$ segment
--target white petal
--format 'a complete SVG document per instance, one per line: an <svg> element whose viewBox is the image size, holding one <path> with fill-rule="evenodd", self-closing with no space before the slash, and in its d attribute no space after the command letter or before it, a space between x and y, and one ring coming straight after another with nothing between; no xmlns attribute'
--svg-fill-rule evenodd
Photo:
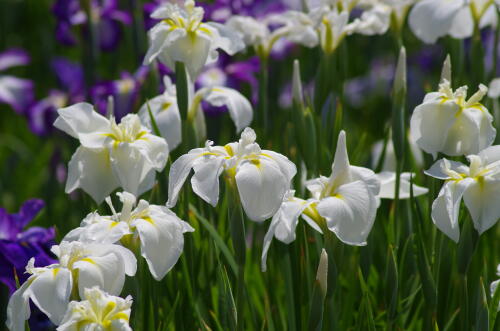
<svg viewBox="0 0 500 331"><path fill-rule="evenodd" d="M324 199L319 202L316 208L319 214L326 219L328 228L335 233L340 240L345 243L351 245L366 245L366 240L371 230L375 218L375 214L377 206L375 196L371 194L367 184L362 181L357 181L340 186L336 192L336 196L329 197Z"/></svg>
<svg viewBox="0 0 500 331"><path fill-rule="evenodd" d="M138 113L141 119L141 122L152 131L153 129L148 109L148 104L162 137L166 139L170 151L174 150L181 142L182 138L181 127L181 119L177 104L177 100L174 98L168 98L163 95L160 95L150 100L141 107Z"/></svg>
<svg viewBox="0 0 500 331"><path fill-rule="evenodd" d="M423 0L416 3L413 7L409 15L409 25L414 34L420 39L427 43L433 43L440 37L445 36L449 32L455 17L464 4L462 1L434 0Z"/></svg>
<svg viewBox="0 0 500 331"><path fill-rule="evenodd" d="M54 123L55 127L78 139L80 135L90 134L96 132L108 132L110 127L110 123L108 119L96 112L91 104L85 103L78 103L68 107L59 109L58 110L58 117Z"/></svg>
<svg viewBox="0 0 500 331"><path fill-rule="evenodd" d="M183 29L176 29L171 31L168 25L164 24L159 24L154 27L148 32L149 42L150 46L144 58L143 64L147 65L153 62L163 51L168 50L172 43L178 39L186 36L186 31ZM166 64L173 68L172 63Z"/></svg>
<svg viewBox="0 0 500 331"><path fill-rule="evenodd" d="M90 149L80 146L70 160L68 167L68 176L66 184L65 192L70 193L79 187L91 196L97 203L101 203L111 192L119 186L118 182L115 177L112 171L109 159L109 154L107 150L103 149L98 150Z"/></svg>
<svg viewBox="0 0 500 331"><path fill-rule="evenodd" d="M497 77L490 82L488 89L488 96L491 98L496 99L500 97L500 77Z"/></svg>
<svg viewBox="0 0 500 331"><path fill-rule="evenodd" d="M377 175L381 182L381 186L379 196L380 198L393 199L395 198L396 173L392 172L383 172ZM406 199L410 198L410 173L402 173L400 178L399 199ZM414 197L416 197L427 193L429 189L422 187L413 184L413 193Z"/></svg>
<svg viewBox="0 0 500 331"><path fill-rule="evenodd" d="M65 268L48 269L48 270L35 278L29 287L30 297L36 306L55 324L59 324L64 316L72 289L72 279L71 272Z"/></svg>
<svg viewBox="0 0 500 331"><path fill-rule="evenodd" d="M93 244L86 247L87 251L96 256L103 256L111 253L116 255L120 259L121 263L124 267L125 274L129 276L134 276L136 272L137 268L137 263L135 255L128 249L120 245L100 244Z"/></svg>
<svg viewBox="0 0 500 331"><path fill-rule="evenodd" d="M150 181L151 172L154 168L153 164L150 163L137 148L128 143L119 143L118 145L113 147L110 152L111 167L123 190L131 193L137 196L150 189L154 183ZM144 182L148 182L148 187L141 186Z"/></svg>
<svg viewBox="0 0 500 331"><path fill-rule="evenodd" d="M253 111L252 106L248 100L240 93L234 89L223 87L214 87L209 90L208 94L205 95L204 99L212 105L218 107L225 106L227 107L231 118L235 124L237 133L241 132L243 129L251 124L253 117Z"/></svg>
<svg viewBox="0 0 500 331"><path fill-rule="evenodd" d="M496 146L491 146L486 148L483 150L478 154L481 159L483 163L483 165L488 165L498 161L500 161L500 145L494 145Z"/></svg>
<svg viewBox="0 0 500 331"><path fill-rule="evenodd" d="M472 36L474 27L474 24L471 11L469 7L467 6L458 11L458 12L454 18L452 24L450 28L449 33L452 37L459 39L464 39Z"/></svg>
<svg viewBox="0 0 500 331"><path fill-rule="evenodd" d="M207 62L207 61L211 47L211 39L200 33L196 33L194 36L190 35L185 35L174 40L171 43L159 56L160 60L168 66L172 68L175 67L175 62L179 61L184 63L190 77L194 80L198 75ZM177 28L174 32L178 30L183 30Z"/></svg>
<svg viewBox="0 0 500 331"><path fill-rule="evenodd" d="M29 291L29 287L33 278L28 279L30 280L25 281L21 287L14 292L10 298L7 307L7 318L6 325L9 330L16 331L25 331L25 321L29 319L30 315L29 298L30 293Z"/></svg>
<svg viewBox="0 0 500 331"><path fill-rule="evenodd" d="M220 157L206 155L208 156L203 156L197 159L193 166L194 174L191 179L192 188L195 193L205 201L215 207L217 205L219 196L219 177L223 170L224 159Z"/></svg>
<svg viewBox="0 0 500 331"><path fill-rule="evenodd" d="M183 250L184 240L183 234L184 232L184 222L174 214L163 207L162 212L157 212L146 220L142 219L135 220L133 224L139 233L141 244L141 255L146 259L151 273L155 279L159 281L168 273L178 260Z"/></svg>
<svg viewBox="0 0 500 331"><path fill-rule="evenodd" d="M228 55L233 55L239 52L245 48L245 44L239 35L234 30L227 27L221 24L213 22L206 23L206 25L215 28L219 35L214 37L212 48L219 48L225 51Z"/></svg>
<svg viewBox="0 0 500 331"><path fill-rule="evenodd" d="M131 145L138 149L141 153L152 166L156 171L162 171L166 164L168 158L169 152L169 148L167 143L165 139L151 134L146 134L140 139L134 141Z"/></svg>
<svg viewBox="0 0 500 331"><path fill-rule="evenodd" d="M500 195L500 182L497 180L483 179L481 182L475 181L468 187L464 194L464 201L468 209L471 214L475 229L481 234L494 226L500 217L500 205L498 202L498 198Z"/></svg>
<svg viewBox="0 0 500 331"><path fill-rule="evenodd" d="M201 153L200 149L199 153L191 152L187 154L181 156L176 160L175 160L170 169L169 176L168 199L167 203L167 207L170 208L174 207L177 201L179 193L191 170L194 165L194 163L199 157Z"/></svg>
<svg viewBox="0 0 500 331"><path fill-rule="evenodd" d="M266 158L262 158L254 163L250 162L245 162L239 166L236 175L236 181L242 206L250 220L260 222L274 215L280 207L289 184L276 162L269 160Z"/></svg>
<svg viewBox="0 0 500 331"><path fill-rule="evenodd" d="M458 221L458 215L460 207L460 201L465 191L472 181L469 177L460 181L450 181L444 184L440 191L438 197L433 201L431 215L434 223L438 228L450 238L456 242L458 242L460 233Z"/></svg>
<svg viewBox="0 0 500 331"><path fill-rule="evenodd" d="M262 150L261 156L268 157L277 163L281 171L286 178L289 183L295 175L296 175L297 171L296 165L283 155L269 150Z"/></svg>
<svg viewBox="0 0 500 331"><path fill-rule="evenodd" d="M429 169L424 171L425 174L432 177L443 180L449 179L451 177L447 173L443 171L443 170L448 168L448 164L449 165L449 169L460 174L469 174L469 168L460 162L449 160L443 158L435 162Z"/></svg>
<svg viewBox="0 0 500 331"><path fill-rule="evenodd" d="M332 165L332 170L331 179L334 183L334 186L338 186L351 180L350 167L346 144L346 136L345 131L342 130L339 135L333 164Z"/></svg>
<svg viewBox="0 0 500 331"><path fill-rule="evenodd" d="M84 289L96 286L113 295L119 295L123 287L125 279L124 265L119 257L115 254L108 254L104 256L94 256L83 259L74 263L74 269L78 269L78 286L80 298L84 298Z"/></svg>
<svg viewBox="0 0 500 331"><path fill-rule="evenodd" d="M449 130L453 126L456 121L456 114L459 110L459 106L454 101L448 101L443 103L438 99L433 99L435 100L425 102L415 108L410 121L411 130L410 131L413 139L421 149L436 156L438 152L443 151Z"/></svg>

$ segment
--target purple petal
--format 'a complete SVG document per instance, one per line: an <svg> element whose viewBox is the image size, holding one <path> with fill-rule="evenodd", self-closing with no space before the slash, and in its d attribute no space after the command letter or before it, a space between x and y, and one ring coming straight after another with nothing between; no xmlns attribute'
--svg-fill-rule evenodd
<svg viewBox="0 0 500 331"><path fill-rule="evenodd" d="M84 93L84 74L83 69L80 64L75 63L63 58L57 58L52 61L52 68L56 75L62 87L63 87L72 95L80 95Z"/></svg>
<svg viewBox="0 0 500 331"><path fill-rule="evenodd" d="M56 109L68 106L68 98L65 93L57 90L52 90L47 98L45 98L33 104L29 109L27 113L29 125L32 132L38 135L42 136L52 132L54 122L57 117Z"/></svg>
<svg viewBox="0 0 500 331"><path fill-rule="evenodd" d="M33 91L34 87L32 81L11 76L0 76L0 102L8 104L18 113L24 113L28 106L32 103L34 99L34 95Z"/></svg>
<svg viewBox="0 0 500 331"><path fill-rule="evenodd" d="M2 71L15 66L21 66L29 64L30 60L28 53L23 50L19 49L11 49L4 52L0 53L0 71Z"/></svg>
<svg viewBox="0 0 500 331"><path fill-rule="evenodd" d="M33 219L40 211L42 209L46 206L43 200L39 199L31 199L24 202L24 203L21 207L20 211L16 216L18 217L18 221L22 224L23 227L33 220Z"/></svg>
<svg viewBox="0 0 500 331"><path fill-rule="evenodd" d="M61 43L64 45L71 46L75 45L77 43L77 39L76 38L71 30L71 25L66 22L61 22L57 24L56 29L56 39Z"/></svg>
<svg viewBox="0 0 500 331"><path fill-rule="evenodd" d="M99 34L98 33L99 40L99 44L102 50L106 51L110 51L114 49L118 44L121 38L122 34L121 27L119 23L115 21L108 19L104 19L99 22L98 28Z"/></svg>

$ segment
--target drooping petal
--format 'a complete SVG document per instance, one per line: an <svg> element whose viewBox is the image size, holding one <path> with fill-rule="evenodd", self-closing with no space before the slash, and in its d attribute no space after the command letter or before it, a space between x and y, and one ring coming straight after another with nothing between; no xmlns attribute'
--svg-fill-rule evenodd
<svg viewBox="0 0 500 331"><path fill-rule="evenodd" d="M126 275L130 276L134 276L137 270L137 261L135 255L128 249L120 245L98 244L92 244L91 246L87 246L86 250L92 254L90 255L98 256L102 256L107 255L111 253L115 255L120 259L120 263L124 266L124 271Z"/></svg>
<svg viewBox="0 0 500 331"><path fill-rule="evenodd" d="M170 169L169 176L168 199L167 203L167 207L170 208L174 207L177 201L179 193L190 172L194 165L194 163L199 157L201 153L201 149L199 154L194 152L182 155L176 160L175 160Z"/></svg>
<svg viewBox="0 0 500 331"><path fill-rule="evenodd" d="M471 11L468 6L462 8L456 13L449 31L449 34L454 38L460 39L464 39L472 36L474 28L474 23Z"/></svg>
<svg viewBox="0 0 500 331"><path fill-rule="evenodd" d="M413 7L409 15L409 24L412 31L418 38L427 43L434 43L438 38L448 34L453 23L455 17L464 5L463 1L433 0L423 0L416 3Z"/></svg>
<svg viewBox="0 0 500 331"><path fill-rule="evenodd" d="M465 165L459 162L445 159L440 159L433 164L429 169L424 171L425 174L432 177L443 180L449 179L450 177L449 173L445 172L450 169L458 174L468 174L469 168Z"/></svg>
<svg viewBox="0 0 500 331"><path fill-rule="evenodd" d="M166 49L170 47L171 43L178 39L186 36L186 31L183 29L176 29L171 32L168 25L159 24L155 26L148 32L148 36L150 41L150 46L144 58L143 64L147 65L151 63Z"/></svg>
<svg viewBox="0 0 500 331"><path fill-rule="evenodd" d="M138 149L141 154L142 154L155 170L160 171L165 167L168 158L169 152L169 147L165 139L161 137L156 136L152 134L147 134L132 143L132 147L133 146Z"/></svg>
<svg viewBox="0 0 500 331"><path fill-rule="evenodd" d="M433 201L431 216L434 223L443 233L456 242L458 242L460 233L458 221L458 215L460 207L460 202L464 193L468 186L472 183L473 179L468 178L458 181L450 181L444 184L440 191L438 197Z"/></svg>
<svg viewBox="0 0 500 331"><path fill-rule="evenodd" d="M251 124L253 117L253 111L252 106L248 100L240 93L233 89L225 87L216 87L209 89L209 92L205 95L204 99L212 105L218 107L226 106L227 107L231 118L235 124L237 133L241 132L243 129Z"/></svg>
<svg viewBox="0 0 500 331"><path fill-rule="evenodd" d="M138 219L133 222L133 225L136 226L141 242L141 255L146 259L151 273L156 280L160 281L177 262L183 250L184 240L183 234L185 229L182 221L175 214L163 207L161 211L146 219Z"/></svg>
<svg viewBox="0 0 500 331"><path fill-rule="evenodd" d="M276 163L265 158L262 158L253 162L252 161L244 162L239 166L235 176L241 202L244 210L250 220L260 222L273 216L278 210L283 200L284 195L289 187L289 183Z"/></svg>
<svg viewBox="0 0 500 331"><path fill-rule="evenodd" d="M7 318L6 325L9 330L24 331L25 329L25 321L29 319L30 315L29 298L30 293L29 291L29 287L33 278L24 282L22 286L13 293L9 300L7 307Z"/></svg>
<svg viewBox="0 0 500 331"><path fill-rule="evenodd" d="M278 164L279 167L281 171L285 176L289 182L290 182L295 175L296 175L297 171L296 165L283 155L269 150L263 150L261 156L268 157Z"/></svg>
<svg viewBox="0 0 500 331"><path fill-rule="evenodd" d="M233 55L239 52L245 48L245 44L238 34L232 29L228 27L218 23L214 22L209 22L205 25L212 27L217 31L218 36L214 37L212 48L215 49L219 48L225 51L228 55Z"/></svg>
<svg viewBox="0 0 500 331"><path fill-rule="evenodd" d="M395 199L396 177L396 173L386 171L388 172L382 172L377 175L381 182L381 186L379 196L381 198L391 199ZM414 174L408 173L402 173L400 179L399 195L399 199L410 199L410 177ZM422 187L413 184L413 196L416 197L427 193L429 189Z"/></svg>
<svg viewBox="0 0 500 331"><path fill-rule="evenodd" d="M68 167L68 176L66 184L65 192L70 193L80 187L87 193L98 203L102 202L111 192L119 186L119 184L113 173L109 160L108 152L104 149L98 150L90 149L80 146L70 160Z"/></svg>
<svg viewBox="0 0 500 331"><path fill-rule="evenodd" d="M125 279L125 275L124 266L121 259L115 254L108 254L103 256L96 256L88 257L74 263L73 269L78 269L78 288L80 297L84 297L84 292L86 288L90 288L96 286L113 295L119 295L123 287Z"/></svg>
<svg viewBox="0 0 500 331"><path fill-rule="evenodd" d="M481 234L494 226L500 217L500 205L498 202L498 198L500 195L500 181L483 178L483 179L474 181L467 189L464 193L464 201L472 217L475 229Z"/></svg>
<svg viewBox="0 0 500 331"><path fill-rule="evenodd" d="M207 155L199 158L193 165L194 174L191 179L192 188L195 193L205 201L215 207L217 205L219 196L219 177L223 170L224 159L220 157Z"/></svg>
<svg viewBox="0 0 500 331"><path fill-rule="evenodd" d="M148 190L151 189L154 182L150 182L151 186L145 187L140 185L151 177L148 176L154 168L153 165L147 161L136 147L124 142L114 146L110 152L111 167L121 187L126 191L138 196Z"/></svg>
<svg viewBox="0 0 500 331"><path fill-rule="evenodd" d="M328 228L335 233L340 240L349 245L366 245L366 240L371 230L375 217L374 209L376 211L377 205L375 196L371 193L367 184L362 181L356 181L340 186L337 190L334 196L328 197L320 201L316 208L319 214L326 219Z"/></svg>
<svg viewBox="0 0 500 331"><path fill-rule="evenodd" d="M58 324L60 323L65 313L67 305L68 305L73 283L71 272L65 268L55 268L53 269L49 269L36 277L29 287L30 298L34 303L53 323Z"/></svg>

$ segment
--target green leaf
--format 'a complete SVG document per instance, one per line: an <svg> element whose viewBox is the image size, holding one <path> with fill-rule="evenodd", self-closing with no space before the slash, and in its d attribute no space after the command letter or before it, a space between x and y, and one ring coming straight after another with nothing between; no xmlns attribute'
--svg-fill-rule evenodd
<svg viewBox="0 0 500 331"><path fill-rule="evenodd" d="M237 273L237 264L234 258L229 249L212 224L198 212L194 206L190 204L189 209L190 207L190 211L194 214L198 221L200 221L204 227L208 232L214 241L216 245L220 250L224 256L234 275L238 274Z"/></svg>
<svg viewBox="0 0 500 331"><path fill-rule="evenodd" d="M156 121L153 115L149 104L149 100L147 100L146 103L148 112L152 126L154 134L157 136L161 137L161 134L156 122Z"/></svg>
<svg viewBox="0 0 500 331"><path fill-rule="evenodd" d="M219 301L219 319L224 330L236 330L237 322L237 313L236 305L227 273L226 269L221 265L219 265L218 279Z"/></svg>
<svg viewBox="0 0 500 331"><path fill-rule="evenodd" d="M175 65L176 83L177 98L177 102L181 117L185 122L188 115L189 102L189 98L188 75L183 62L176 61Z"/></svg>

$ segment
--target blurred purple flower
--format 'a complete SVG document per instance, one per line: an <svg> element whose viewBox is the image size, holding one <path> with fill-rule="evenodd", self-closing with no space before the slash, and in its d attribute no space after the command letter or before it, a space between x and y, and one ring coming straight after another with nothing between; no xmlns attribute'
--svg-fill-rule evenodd
<svg viewBox="0 0 500 331"><path fill-rule="evenodd" d="M99 39L100 48L105 51L113 50L117 45L122 35L122 31L121 24L129 25L132 21L132 17L129 13L118 8L118 0L90 0L90 11L92 18L92 22L96 25L97 35ZM57 0L52 9L57 20L56 33L56 38L63 44L70 46L75 45L77 40L72 29L74 26L85 25L88 23L87 13L80 5L80 0Z"/></svg>
<svg viewBox="0 0 500 331"><path fill-rule="evenodd" d="M55 262L50 253L50 247L55 244L54 240L55 232L54 228L47 229L39 227L31 227L23 231L24 227L30 223L33 219L45 205L43 201L38 199L32 199L25 202L17 214L8 214L5 209L0 208L0 281L7 285L11 294L16 288L14 273L14 268L21 284L26 280L28 275L24 273L27 264L30 258L35 257L35 261L36 266L45 266Z"/></svg>
<svg viewBox="0 0 500 331"><path fill-rule="evenodd" d="M119 80L101 82L92 87L90 92L92 100L97 110L103 114L107 113L106 112L108 101L108 97L112 96L114 100L114 115L117 121L127 114L131 113L136 105L141 87L149 72L148 66L141 66L133 75L127 72L122 72Z"/></svg>
<svg viewBox="0 0 500 331"><path fill-rule="evenodd" d="M233 15L251 16L258 18L266 16L273 13L281 12L287 9L285 2L280 0L216 0L211 3L200 3L199 5L205 9L205 19L208 20L223 23Z"/></svg>
<svg viewBox="0 0 500 331"><path fill-rule="evenodd" d="M18 113L24 113L29 105L33 102L34 96L34 85L31 80L23 79L8 75L4 75L0 74L0 103L4 103L9 105ZM0 73L3 71L16 66L24 66L30 63L30 57L25 51L18 49L11 49L4 52L0 53Z"/></svg>
<svg viewBox="0 0 500 331"><path fill-rule="evenodd" d="M30 128L34 134L43 136L53 131L53 123L57 116L56 110L74 103L84 101L85 97L84 78L83 68L80 65L63 58L58 58L51 62L52 69L56 76L59 83L60 89L52 89L46 98L36 102L30 107L27 114Z"/></svg>

